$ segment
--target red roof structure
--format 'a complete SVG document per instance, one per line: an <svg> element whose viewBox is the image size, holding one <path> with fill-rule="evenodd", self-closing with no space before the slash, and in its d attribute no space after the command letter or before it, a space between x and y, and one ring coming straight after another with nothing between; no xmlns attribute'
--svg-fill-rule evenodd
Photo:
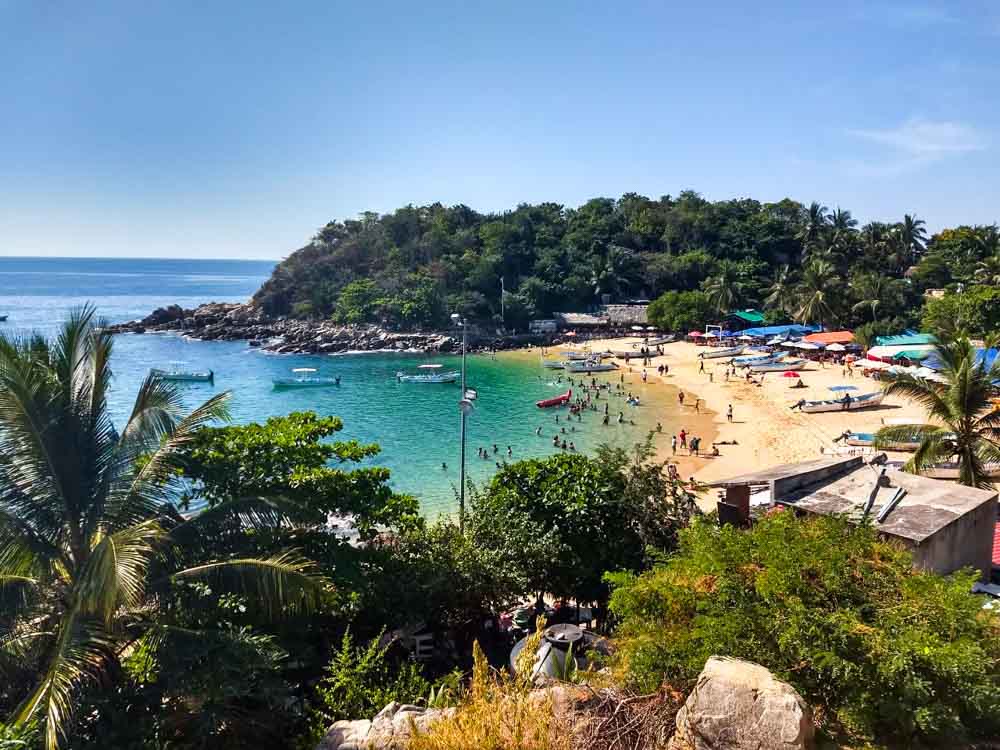
<svg viewBox="0 0 1000 750"><path fill-rule="evenodd" d="M837 331L816 333L807 335L802 340L806 342L827 345L835 343L844 344L853 343L854 339L853 332L844 330L846 331Z"/></svg>

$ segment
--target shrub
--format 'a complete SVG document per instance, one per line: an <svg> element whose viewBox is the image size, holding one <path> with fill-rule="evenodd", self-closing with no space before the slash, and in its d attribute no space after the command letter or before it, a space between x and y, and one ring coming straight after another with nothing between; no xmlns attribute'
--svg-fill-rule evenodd
<svg viewBox="0 0 1000 750"><path fill-rule="evenodd" d="M710 655L719 653L757 661L794 686L827 717L828 727L866 741L888 741L896 748L917 741L938 741L1000 730L1000 617L982 610L982 599L969 593L976 574L966 571L947 578L911 569L911 555L895 543L880 540L873 528L853 526L836 518L801 520L788 511L762 520L749 532L699 522L681 533L680 551L664 565L642 575L618 574L609 577L615 586L610 607L619 618L617 666L621 676L633 687L652 691L665 679L675 685L691 684Z"/></svg>

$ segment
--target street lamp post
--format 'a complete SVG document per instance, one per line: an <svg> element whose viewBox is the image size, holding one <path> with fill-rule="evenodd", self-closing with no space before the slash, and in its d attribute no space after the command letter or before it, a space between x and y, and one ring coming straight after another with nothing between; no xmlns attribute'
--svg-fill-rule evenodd
<svg viewBox="0 0 1000 750"><path fill-rule="evenodd" d="M467 396L466 374L467 326L465 321L459 314L452 314L451 318L454 323L461 325L463 334L462 341L461 397L459 403L461 418L460 441L461 445L460 452L460 492L459 517L460 533L464 533L465 499L465 474L466 432L466 418L473 405Z"/></svg>

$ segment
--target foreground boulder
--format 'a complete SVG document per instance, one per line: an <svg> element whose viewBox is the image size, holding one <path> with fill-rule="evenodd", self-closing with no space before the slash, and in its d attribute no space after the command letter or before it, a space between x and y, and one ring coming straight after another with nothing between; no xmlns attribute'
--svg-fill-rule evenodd
<svg viewBox="0 0 1000 750"><path fill-rule="evenodd" d="M455 708L433 709L393 702L387 705L371 720L339 721L334 723L316 750L405 750L409 740L416 733L424 733L438 719L455 714Z"/></svg>
<svg viewBox="0 0 1000 750"><path fill-rule="evenodd" d="M748 661L711 656L700 675L696 685L676 717L676 732L669 745L669 750L806 750L813 747L814 731L810 709L793 687L776 679L766 668Z"/></svg>

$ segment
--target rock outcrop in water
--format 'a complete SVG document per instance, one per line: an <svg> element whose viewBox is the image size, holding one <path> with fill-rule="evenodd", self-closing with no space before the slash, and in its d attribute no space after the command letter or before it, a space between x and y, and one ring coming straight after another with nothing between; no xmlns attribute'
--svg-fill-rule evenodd
<svg viewBox="0 0 1000 750"><path fill-rule="evenodd" d="M354 326L341 325L330 321L306 321L283 318L269 319L260 309L248 304L222 303L206 303L195 309L184 309L176 305L160 308L141 320L110 326L113 333L175 332L198 340L247 340L259 343L262 349L282 353L333 353L353 351L406 351L451 352L461 347L449 334L416 332L391 332L374 325Z"/></svg>
<svg viewBox="0 0 1000 750"><path fill-rule="evenodd" d="M461 351L461 340L450 333L440 332L409 332L391 331L376 325L342 325L329 320L300 320L283 317L277 318L268 317L260 308L251 304L211 302L191 310L175 305L157 309L143 319L109 326L108 330L114 333L174 332L198 340L246 340L264 350L279 353L330 354L349 352L379 351L445 353ZM471 349L508 349L522 346L551 343L545 336L529 335L485 336L471 325L469 343Z"/></svg>

